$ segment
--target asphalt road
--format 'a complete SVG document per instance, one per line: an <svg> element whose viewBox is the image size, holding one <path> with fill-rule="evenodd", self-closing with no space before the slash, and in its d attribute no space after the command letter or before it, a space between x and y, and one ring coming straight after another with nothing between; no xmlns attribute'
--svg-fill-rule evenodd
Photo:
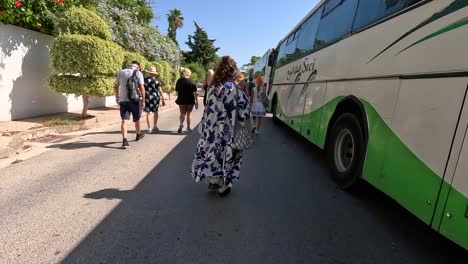
<svg viewBox="0 0 468 264"><path fill-rule="evenodd" d="M366 184L362 184L351 193L338 190L330 179L323 153L284 127L273 125L269 118L262 133L257 139L255 148L246 154L239 182L228 197L222 198L208 191L205 184L193 182L189 173L198 133L177 135L177 110L172 110L163 114L160 125L163 132L158 135L148 135L140 142L130 142L131 146L128 150L120 150L119 128L115 126L100 132L91 132L72 143L49 145L50 151L2 170L0 176L0 263L223 263L425 263L468 263L468 256L466 251L434 232L383 194ZM201 109L195 113L194 119L199 121L201 114Z"/></svg>

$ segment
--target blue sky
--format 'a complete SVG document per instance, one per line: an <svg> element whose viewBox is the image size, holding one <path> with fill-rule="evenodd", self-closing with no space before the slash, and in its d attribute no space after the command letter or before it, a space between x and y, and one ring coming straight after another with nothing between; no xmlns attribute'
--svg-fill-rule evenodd
<svg viewBox="0 0 468 264"><path fill-rule="evenodd" d="M194 33L195 28L193 21L197 22L208 34L209 38L216 39L215 45L220 48L218 55L230 55L235 59L239 67L249 62L252 55L261 56L270 48L275 47L280 39L281 40L320 0L285 0L281 1L253 0L218 1L214 0L153 0L153 7L156 18L153 23L163 34L167 34L167 14L170 9L178 8L182 12L184 19L184 27L177 31L177 39L182 49L187 50L185 43L190 35Z"/></svg>

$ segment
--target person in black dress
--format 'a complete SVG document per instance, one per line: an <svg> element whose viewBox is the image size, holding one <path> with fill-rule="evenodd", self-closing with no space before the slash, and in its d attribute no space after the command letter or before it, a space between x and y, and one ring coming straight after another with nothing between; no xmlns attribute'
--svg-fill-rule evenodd
<svg viewBox="0 0 468 264"><path fill-rule="evenodd" d="M180 125L177 133L182 133L183 125L186 118L187 127L187 131L190 132L191 130L191 115L194 106L198 109L198 101L196 84L190 79L191 72L189 68L184 68L181 78L177 81L176 86L177 95L176 104L179 105L180 113Z"/></svg>
<svg viewBox="0 0 468 264"><path fill-rule="evenodd" d="M144 111L147 113L146 117L148 128L148 134L160 132L157 125L158 119L158 111L161 99L163 107L165 104L164 95L162 89L162 84L160 80L155 77L160 73L157 72L155 67L150 67L149 70L145 71L148 75L144 80L145 92L146 96L145 97L146 102L145 103L145 107ZM151 116L153 116L153 125L151 125Z"/></svg>

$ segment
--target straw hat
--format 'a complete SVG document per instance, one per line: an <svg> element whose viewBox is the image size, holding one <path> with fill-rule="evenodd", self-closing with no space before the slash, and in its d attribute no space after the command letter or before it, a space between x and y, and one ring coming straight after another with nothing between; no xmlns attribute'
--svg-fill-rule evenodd
<svg viewBox="0 0 468 264"><path fill-rule="evenodd" d="M145 72L151 74L156 74L154 75L159 74L154 66L153 66L148 69L150 70L145 70Z"/></svg>

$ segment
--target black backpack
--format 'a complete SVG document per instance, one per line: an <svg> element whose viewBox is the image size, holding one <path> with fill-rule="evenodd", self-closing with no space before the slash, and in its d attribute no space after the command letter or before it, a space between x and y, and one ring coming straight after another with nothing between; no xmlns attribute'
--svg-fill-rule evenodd
<svg viewBox="0 0 468 264"><path fill-rule="evenodd" d="M139 86L139 79L137 75L138 70L134 70L133 74L128 79L126 84L128 99L132 102L136 102L140 101L141 97Z"/></svg>

